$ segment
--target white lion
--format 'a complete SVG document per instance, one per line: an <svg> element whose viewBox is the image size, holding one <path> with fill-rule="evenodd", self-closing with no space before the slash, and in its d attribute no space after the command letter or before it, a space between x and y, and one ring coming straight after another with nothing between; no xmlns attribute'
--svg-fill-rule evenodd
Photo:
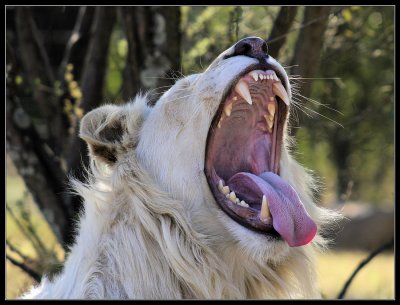
<svg viewBox="0 0 400 305"><path fill-rule="evenodd" d="M62 272L52 280L44 279L40 285L26 294L23 298L124 299L177 299L184 298L207 299L320 298L315 272L314 259L315 251L327 244L321 234L322 229L337 219L339 214L314 205L311 193L315 187L308 172L289 156L287 122L291 100L291 92L288 77L280 64L267 54L265 42L258 37L249 37L240 41L220 55L204 72L181 79L160 98L154 107L150 107L144 95L123 106L107 105L89 112L81 122L80 136L88 143L91 160L91 173L86 184L73 180L74 187L84 199L84 208L79 223L78 233Z"/></svg>

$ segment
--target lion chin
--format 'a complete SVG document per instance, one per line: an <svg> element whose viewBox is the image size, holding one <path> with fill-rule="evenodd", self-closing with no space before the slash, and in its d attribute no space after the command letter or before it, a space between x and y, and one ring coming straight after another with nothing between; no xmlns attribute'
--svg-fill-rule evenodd
<svg viewBox="0 0 400 305"><path fill-rule="evenodd" d="M179 299L320 298L314 267L314 253L327 243L321 235L323 229L339 217L336 213L317 206L312 200L313 180L305 169L290 157L287 124L291 102L291 90L287 75L281 65L266 53L266 43L259 37L249 37L241 40L218 56L204 72L180 79L151 108L145 96L138 96L124 106L106 105L87 113L81 122L80 137L88 143L91 162L87 183L72 180L73 187L84 199L84 210L80 218L76 239L61 273L50 279L45 278L40 285L23 296L24 298L123 299Z"/></svg>

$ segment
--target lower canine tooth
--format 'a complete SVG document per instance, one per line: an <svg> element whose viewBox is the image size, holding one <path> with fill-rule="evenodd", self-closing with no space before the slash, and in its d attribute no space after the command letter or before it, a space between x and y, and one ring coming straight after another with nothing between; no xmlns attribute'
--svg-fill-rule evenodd
<svg viewBox="0 0 400 305"><path fill-rule="evenodd" d="M235 91L244 99L251 105L252 105L252 101L251 97L247 83L243 80L241 80L236 84L235 89Z"/></svg>
<svg viewBox="0 0 400 305"><path fill-rule="evenodd" d="M271 215L268 206L267 200L265 195L263 195L261 208L260 215L260 220L265 223L266 222L271 218Z"/></svg>
<svg viewBox="0 0 400 305"><path fill-rule="evenodd" d="M283 100L285 104L289 105L289 98L287 93L284 87L281 82L275 82L277 83L273 83L272 89L273 87L273 93L278 96Z"/></svg>

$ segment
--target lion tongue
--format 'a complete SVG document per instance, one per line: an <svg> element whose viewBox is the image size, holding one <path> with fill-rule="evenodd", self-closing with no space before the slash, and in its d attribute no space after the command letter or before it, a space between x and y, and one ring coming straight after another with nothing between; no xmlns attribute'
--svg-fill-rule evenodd
<svg viewBox="0 0 400 305"><path fill-rule="evenodd" d="M267 199L270 212L272 216L273 227L291 247L300 246L305 245L312 241L318 228L305 209L298 195L291 185L290 185L279 176L271 172L265 172L258 176L250 173L241 172L234 175L227 183L240 197L247 202L254 202L255 197L260 203L264 194Z"/></svg>

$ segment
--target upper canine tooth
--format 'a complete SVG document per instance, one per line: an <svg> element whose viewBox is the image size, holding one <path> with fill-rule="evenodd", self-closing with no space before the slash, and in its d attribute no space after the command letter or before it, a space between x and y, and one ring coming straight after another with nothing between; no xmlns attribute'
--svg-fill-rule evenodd
<svg viewBox="0 0 400 305"><path fill-rule="evenodd" d="M258 82L258 76L257 72L253 71L251 72L250 73L250 74L256 82L257 80Z"/></svg>
<svg viewBox="0 0 400 305"><path fill-rule="evenodd" d="M265 195L263 195L261 208L260 215L260 220L265 223L270 219L271 215L268 207L268 203Z"/></svg>
<svg viewBox="0 0 400 305"><path fill-rule="evenodd" d="M235 89L235 91L244 99L251 105L252 105L252 101L251 97L247 83L243 80L241 80L236 84Z"/></svg>
<svg viewBox="0 0 400 305"><path fill-rule="evenodd" d="M272 89L273 87L273 93L280 97L285 103L285 104L289 105L289 98L287 93L284 87L281 82L275 82L277 83L273 83Z"/></svg>
<svg viewBox="0 0 400 305"><path fill-rule="evenodd" d="M233 105L232 103L229 104L224 107L224 112L227 117L229 117L231 114L232 109Z"/></svg>
<svg viewBox="0 0 400 305"><path fill-rule="evenodd" d="M276 109L274 104L268 104L268 110L272 117L274 117L274 116Z"/></svg>

